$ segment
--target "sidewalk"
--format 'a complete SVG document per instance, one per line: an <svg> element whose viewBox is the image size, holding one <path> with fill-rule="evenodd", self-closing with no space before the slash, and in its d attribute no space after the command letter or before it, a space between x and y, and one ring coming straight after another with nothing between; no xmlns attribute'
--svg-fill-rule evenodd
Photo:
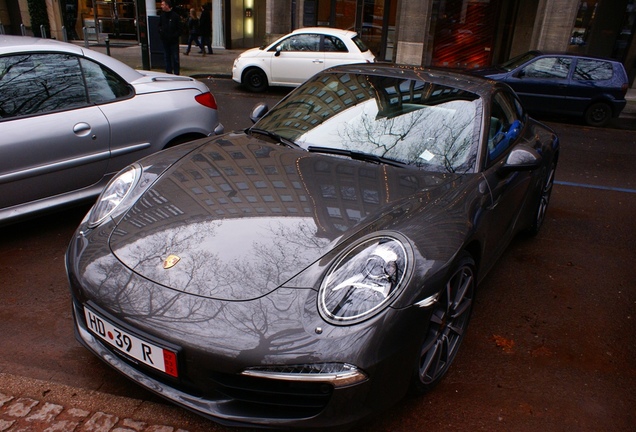
<svg viewBox="0 0 636 432"><path fill-rule="evenodd" d="M206 77L231 78L233 61L245 50L229 50L222 48L214 48L213 55L207 54L204 56L198 53L198 47L195 46L189 55L185 55L186 45L181 45L180 65L181 69L181 75L205 78ZM128 41L122 41L114 40L110 42L110 54L111 56L136 69L143 69L141 47ZM104 43L97 44L93 43L89 43L89 48L103 53L107 53L107 49ZM84 41L74 41L75 44L84 46ZM164 71L163 69L157 68L151 70Z"/></svg>

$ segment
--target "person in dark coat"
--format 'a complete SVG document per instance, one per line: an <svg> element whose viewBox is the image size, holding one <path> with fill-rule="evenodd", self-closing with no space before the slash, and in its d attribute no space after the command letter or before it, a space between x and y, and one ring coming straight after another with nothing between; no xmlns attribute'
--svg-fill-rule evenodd
<svg viewBox="0 0 636 432"><path fill-rule="evenodd" d="M168 73L179 75L180 71L179 48L179 40L181 33L181 23L179 14L173 8L172 0L162 0L161 5L162 13L159 18L159 35L163 45L166 71Z"/></svg>
<svg viewBox="0 0 636 432"><path fill-rule="evenodd" d="M201 7L201 15L199 21L199 30L201 37L201 42L202 46L207 47L207 54L213 54L213 50L211 45L212 25L211 7L209 3Z"/></svg>
<svg viewBox="0 0 636 432"><path fill-rule="evenodd" d="M189 33L186 52L185 50L185 55L189 55L193 41L200 49L199 53L205 55L205 51L200 38L200 22L198 16L197 18L196 9L191 8L189 17L187 23Z"/></svg>

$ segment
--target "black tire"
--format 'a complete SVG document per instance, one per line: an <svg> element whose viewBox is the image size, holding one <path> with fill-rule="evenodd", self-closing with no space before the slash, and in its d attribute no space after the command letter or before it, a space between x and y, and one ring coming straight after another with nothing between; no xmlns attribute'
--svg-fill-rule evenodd
<svg viewBox="0 0 636 432"><path fill-rule="evenodd" d="M255 92L261 92L265 91L268 87L268 82L266 74L260 69L256 68L251 68L246 71L243 76L242 82L245 87L250 91Z"/></svg>
<svg viewBox="0 0 636 432"><path fill-rule="evenodd" d="M584 117L586 124L596 127L600 127L604 126L608 124L612 117L612 109L610 105L604 102L595 102L590 105L585 112Z"/></svg>
<svg viewBox="0 0 636 432"><path fill-rule="evenodd" d="M417 393L424 393L430 391L445 375L457 353L468 326L471 314L476 285L476 268L474 259L467 253L463 253L457 261L437 302L432 306L433 310L419 354L415 364L414 378L412 383L413 390Z"/></svg>
<svg viewBox="0 0 636 432"><path fill-rule="evenodd" d="M526 232L531 236L535 236L539 233L540 229L543 224L549 203L553 187L557 163L556 155L551 164L549 172L543 185L535 211L532 223Z"/></svg>

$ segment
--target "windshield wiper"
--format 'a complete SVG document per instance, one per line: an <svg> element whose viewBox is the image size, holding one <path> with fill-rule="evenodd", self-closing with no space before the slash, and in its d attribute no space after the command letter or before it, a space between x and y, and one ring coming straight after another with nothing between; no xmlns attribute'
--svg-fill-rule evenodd
<svg viewBox="0 0 636 432"><path fill-rule="evenodd" d="M306 149L310 152L314 152L337 155L347 156L352 159L380 164L385 164L398 167L406 167L408 164L395 160L379 156L373 154L344 149L314 146L310 146Z"/></svg>
<svg viewBox="0 0 636 432"><path fill-rule="evenodd" d="M247 129L246 133L250 134L255 133L267 136L274 140L276 142L287 146L291 148L302 149L302 147L295 143L291 140L280 135L276 133L266 130L252 127Z"/></svg>

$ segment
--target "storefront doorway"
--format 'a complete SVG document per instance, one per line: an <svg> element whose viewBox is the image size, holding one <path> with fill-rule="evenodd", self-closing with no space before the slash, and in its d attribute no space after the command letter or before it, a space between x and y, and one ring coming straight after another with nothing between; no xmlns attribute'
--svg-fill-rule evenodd
<svg viewBox="0 0 636 432"><path fill-rule="evenodd" d="M354 30L358 32L362 39L372 51L379 60L392 61L395 35L397 0L305 0L304 7L303 26L323 26Z"/></svg>
<svg viewBox="0 0 636 432"><path fill-rule="evenodd" d="M497 23L496 19L499 11L499 0L434 0L431 27L434 35L432 56L430 65L434 66L465 69L488 66L492 64Z"/></svg>
<svg viewBox="0 0 636 432"><path fill-rule="evenodd" d="M427 54L426 65L459 68L481 67L491 64L497 38L504 40L497 33L497 22L502 13L501 6L515 5L516 1L501 4L501 0L431 0L431 21L432 51ZM380 60L393 61L396 32L396 13L398 0L305 0L303 26L326 26L356 30L364 41Z"/></svg>

